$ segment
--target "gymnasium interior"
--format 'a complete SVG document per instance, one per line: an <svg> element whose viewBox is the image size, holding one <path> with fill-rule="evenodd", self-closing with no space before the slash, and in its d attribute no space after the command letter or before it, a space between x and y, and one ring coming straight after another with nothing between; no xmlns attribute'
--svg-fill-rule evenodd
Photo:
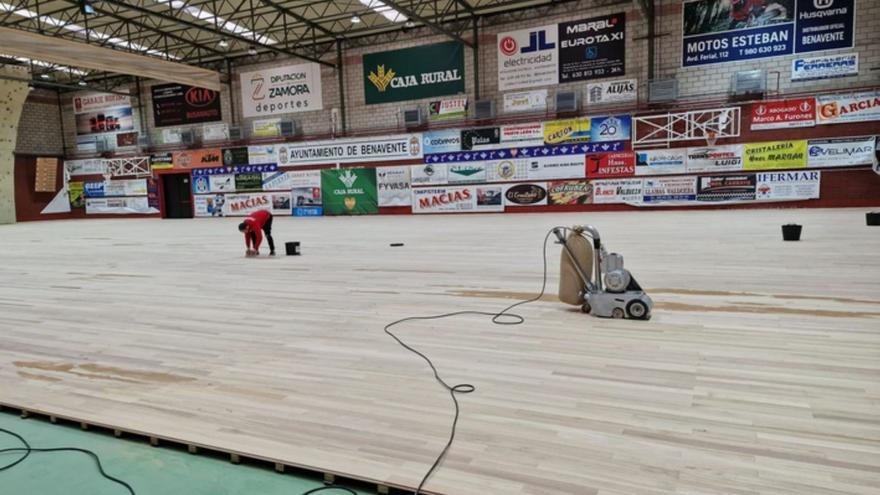
<svg viewBox="0 0 880 495"><path fill-rule="evenodd" d="M876 495L880 479L880 0L0 0L0 495Z"/></svg>

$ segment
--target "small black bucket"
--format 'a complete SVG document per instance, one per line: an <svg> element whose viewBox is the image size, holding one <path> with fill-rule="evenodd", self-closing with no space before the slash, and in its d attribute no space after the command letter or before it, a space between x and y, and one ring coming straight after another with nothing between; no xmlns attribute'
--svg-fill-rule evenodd
<svg viewBox="0 0 880 495"><path fill-rule="evenodd" d="M787 224L782 226L783 241L799 241L802 231L802 225L794 224Z"/></svg>
<svg viewBox="0 0 880 495"><path fill-rule="evenodd" d="M866 226L880 226L880 212L867 212L866 215Z"/></svg>
<svg viewBox="0 0 880 495"><path fill-rule="evenodd" d="M288 256L293 255L301 255L300 248L300 244L297 240L293 242L285 242L286 253Z"/></svg>

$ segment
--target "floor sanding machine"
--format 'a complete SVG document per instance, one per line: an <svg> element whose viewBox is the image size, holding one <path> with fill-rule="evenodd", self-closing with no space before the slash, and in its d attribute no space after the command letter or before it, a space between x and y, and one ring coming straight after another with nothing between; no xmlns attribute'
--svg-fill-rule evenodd
<svg viewBox="0 0 880 495"><path fill-rule="evenodd" d="M559 299L564 303L580 306L583 312L601 317L638 319L645 320L650 319L653 302L637 282L630 272L623 267L623 257L616 253L607 253L598 232L593 226L585 225L568 228L557 227L552 231L563 248L561 258L559 292Z"/></svg>

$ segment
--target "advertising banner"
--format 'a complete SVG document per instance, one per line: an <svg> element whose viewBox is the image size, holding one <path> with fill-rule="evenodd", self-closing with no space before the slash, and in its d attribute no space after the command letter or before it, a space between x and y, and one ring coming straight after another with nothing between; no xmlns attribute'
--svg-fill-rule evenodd
<svg viewBox="0 0 880 495"><path fill-rule="evenodd" d="M209 89L193 87L176 83L151 86L154 121L156 127L175 126L198 123L222 121L220 96L218 92Z"/></svg>
<svg viewBox="0 0 880 495"><path fill-rule="evenodd" d="M203 141L224 141L229 140L229 126L225 123L221 123L219 124L207 124L202 127L202 131Z"/></svg>
<svg viewBox="0 0 880 495"><path fill-rule="evenodd" d="M615 178L630 177L635 175L635 154L632 152L616 152L614 153L607 153L589 154L585 156L586 168L586 177L591 179L598 178Z"/></svg>
<svg viewBox="0 0 880 495"><path fill-rule="evenodd" d="M412 202L411 196L410 175L410 167L406 166L394 166L390 167L376 167L378 195L378 203L380 207L405 206L411 206Z"/></svg>
<svg viewBox="0 0 880 495"><path fill-rule="evenodd" d="M555 85L559 83L558 29L556 24L501 33L498 34L497 63L499 91L505 91L531 87Z"/></svg>
<svg viewBox="0 0 880 495"><path fill-rule="evenodd" d="M150 165L152 170L170 169L173 168L173 156L172 152L164 152L162 153L155 153L150 156Z"/></svg>
<svg viewBox="0 0 880 495"><path fill-rule="evenodd" d="M68 195L71 208L81 208L85 206L85 202L84 183L81 181L70 181L68 184Z"/></svg>
<svg viewBox="0 0 880 495"><path fill-rule="evenodd" d="M450 130L431 131L423 134L423 151L425 154L432 153L442 153L461 150L461 131L457 129L448 129Z"/></svg>
<svg viewBox="0 0 880 495"><path fill-rule="evenodd" d="M351 168L349 169L326 169L321 171L321 183L323 207L325 215L351 215L374 214L378 213L378 198L376 174L376 168Z"/></svg>
<svg viewBox="0 0 880 495"><path fill-rule="evenodd" d="M208 183L208 188L207 192L212 193L223 193L234 192L236 191L235 184L235 176L231 174L225 174L223 175L217 175L194 177L194 183L197 183L196 179L206 179Z"/></svg>
<svg viewBox="0 0 880 495"><path fill-rule="evenodd" d="M711 146L687 148L687 171L690 173L699 172L718 173L716 172L738 171L743 169L743 155L744 151L742 145L723 145L719 146Z"/></svg>
<svg viewBox="0 0 880 495"><path fill-rule="evenodd" d="M72 99L76 125L76 132L78 136L85 135L123 132L135 131L135 124L132 113L133 113L129 96L109 93L79 93Z"/></svg>
<svg viewBox="0 0 880 495"><path fill-rule="evenodd" d="M495 160L477 163L483 163L486 169L488 182L501 182L521 180L524 181L530 179L529 174L529 160L523 159L504 159L502 160Z"/></svg>
<svg viewBox="0 0 880 495"><path fill-rule="evenodd" d="M258 138L268 138L281 136L281 118L271 118L269 119L258 119L252 121L252 136Z"/></svg>
<svg viewBox="0 0 880 495"><path fill-rule="evenodd" d="M797 15L795 49L795 53L813 52L844 48L850 48L854 46L854 24L855 0L797 0Z"/></svg>
<svg viewBox="0 0 880 495"><path fill-rule="evenodd" d="M532 206L547 205L548 202L547 183L522 183L505 186L504 191L504 200L505 206L510 206L514 207L523 206Z"/></svg>
<svg viewBox="0 0 880 495"><path fill-rule="evenodd" d="M417 188L412 190L412 213L436 213L447 212L451 213L474 212L498 212L503 210L501 187L497 186L460 186Z"/></svg>
<svg viewBox="0 0 880 495"><path fill-rule="evenodd" d="M425 156L425 163L450 163L470 161L478 161L519 158L546 157L576 155L595 153L621 151L625 150L625 143L621 141L609 142L581 143L570 145L523 146L511 148L501 148L489 150L478 150L431 154Z"/></svg>
<svg viewBox="0 0 880 495"><path fill-rule="evenodd" d="M461 150L476 150L483 149L487 147L491 147L500 143L500 127L489 127L491 128L469 129L461 131Z"/></svg>
<svg viewBox="0 0 880 495"><path fill-rule="evenodd" d="M804 81L853 76L857 76L859 71L858 58L858 53L852 53L806 58L798 58L792 61L792 68L791 81Z"/></svg>
<svg viewBox="0 0 880 495"><path fill-rule="evenodd" d="M293 176L294 172L275 171L273 172L266 172L261 174L262 178L262 190L289 191L293 187L294 181Z"/></svg>
<svg viewBox="0 0 880 495"><path fill-rule="evenodd" d="M223 216L247 216L257 211L264 210L270 210L273 214L284 215L290 215L291 210L289 193L274 193L263 192L259 193L238 193L225 195L225 204L222 205ZM215 198L214 208L217 208L217 196L223 196L218 194Z"/></svg>
<svg viewBox="0 0 880 495"><path fill-rule="evenodd" d="M526 124L514 124L501 126L500 131L500 138L501 142L529 141L539 145L543 143L543 123L530 123Z"/></svg>
<svg viewBox="0 0 880 495"><path fill-rule="evenodd" d="M604 179L600 180L591 181L593 189L593 203L598 204L641 204L643 197L643 179Z"/></svg>
<svg viewBox="0 0 880 495"><path fill-rule="evenodd" d="M624 141L631 139L631 117L628 115L614 115L616 116L598 117L591 118L590 133L590 141L595 142Z"/></svg>
<svg viewBox="0 0 880 495"><path fill-rule="evenodd" d="M581 178L585 177L584 157L579 155L570 155L572 156L542 157L532 158L527 160L527 179L532 180L564 179Z"/></svg>
<svg viewBox="0 0 880 495"><path fill-rule="evenodd" d="M117 148L129 148L136 147L138 143L139 132L121 132L116 134L115 139L115 143Z"/></svg>
<svg viewBox="0 0 880 495"><path fill-rule="evenodd" d="M880 90L868 92L817 96L817 124L831 124L880 120Z"/></svg>
<svg viewBox="0 0 880 495"><path fill-rule="evenodd" d="M149 206L147 196L142 197L99 198L90 198L85 200L85 204L86 214L147 214L158 213L158 210Z"/></svg>
<svg viewBox="0 0 880 495"><path fill-rule="evenodd" d="M447 181L449 184L462 183L479 183L486 182L487 178L487 171L485 162L468 162L461 164L448 164L447 169Z"/></svg>
<svg viewBox="0 0 880 495"><path fill-rule="evenodd" d="M678 149L673 149L641 150L636 153L636 160L635 175L659 175L682 174L686 173L687 153L687 149L680 148Z"/></svg>
<svg viewBox="0 0 880 495"><path fill-rule="evenodd" d="M363 81L366 105L409 100L465 93L464 72L464 51L462 43L455 41L439 43L363 55Z"/></svg>
<svg viewBox="0 0 880 495"><path fill-rule="evenodd" d="M585 101L588 106L595 106L616 103L629 103L636 102L638 97L638 86L637 79L627 79L605 82L592 82L587 84Z"/></svg>
<svg viewBox="0 0 880 495"><path fill-rule="evenodd" d="M433 121L438 121L447 119L460 118L466 117L468 105L466 96L432 101L428 102L428 120Z"/></svg>
<svg viewBox="0 0 880 495"><path fill-rule="evenodd" d="M248 147L249 164L274 164L278 162L275 145L253 145Z"/></svg>
<svg viewBox="0 0 880 495"><path fill-rule="evenodd" d="M217 194L215 195L197 195L193 197L194 205L194 217L224 217L223 208L226 201L224 194Z"/></svg>
<svg viewBox="0 0 880 495"><path fill-rule="evenodd" d="M547 184L548 200L548 204L553 205L578 205L591 204L593 196L593 188L591 184L585 180L570 180L566 181L552 181Z"/></svg>
<svg viewBox="0 0 880 495"><path fill-rule="evenodd" d="M226 148L222 149L222 164L225 166L235 166L246 165L250 164L249 157L248 147L239 147L237 148Z"/></svg>
<svg viewBox="0 0 880 495"><path fill-rule="evenodd" d="M305 165L362 162L415 159L422 158L422 134L405 134L392 136L292 143L277 145L278 155L277 159L280 166L301 166Z"/></svg>
<svg viewBox="0 0 880 495"><path fill-rule="evenodd" d="M545 144L550 145L565 144L587 142L591 140L591 119L588 117L576 118L552 121L544 123L544 140Z"/></svg>
<svg viewBox="0 0 880 495"><path fill-rule="evenodd" d="M258 117L318 110L322 109L322 94L320 66L316 63L299 64L240 73L241 100L244 117Z"/></svg>
<svg viewBox="0 0 880 495"><path fill-rule="evenodd" d="M432 185L441 185L447 183L448 168L447 164L427 164L423 165L415 165L411 166L411 182L413 186Z"/></svg>
<svg viewBox="0 0 880 495"><path fill-rule="evenodd" d="M172 153L172 160L174 168L182 168L184 169L217 167L223 165L222 160L222 153L220 149L205 149L178 151Z"/></svg>
<svg viewBox="0 0 880 495"><path fill-rule="evenodd" d="M793 200L816 199L820 197L821 171L791 171L789 172L780 172L758 173L756 178L757 184L757 200L771 201L776 200Z"/></svg>
<svg viewBox="0 0 880 495"><path fill-rule="evenodd" d="M293 215L299 217L311 217L323 215L321 184L321 177L320 170L310 170L308 171L302 171L288 172L292 179L291 198L293 211Z"/></svg>
<svg viewBox="0 0 880 495"><path fill-rule="evenodd" d="M181 144L183 140L181 132L183 130L180 128L170 128L166 129L161 129L161 140L162 144Z"/></svg>
<svg viewBox="0 0 880 495"><path fill-rule="evenodd" d="M702 176L698 178L697 189L697 200L707 202L716 202L749 201L755 200L756 194L756 178L754 174L748 174L746 175L714 176Z"/></svg>
<svg viewBox="0 0 880 495"><path fill-rule="evenodd" d="M613 14L558 24L559 54L559 83L569 82L625 75L625 54L626 50L625 27L625 12L619 12Z"/></svg>
<svg viewBox="0 0 880 495"><path fill-rule="evenodd" d="M86 198L102 197L106 196L104 189L104 181L87 181L83 183L83 191Z"/></svg>
<svg viewBox="0 0 880 495"><path fill-rule="evenodd" d="M653 204L671 202L688 202L696 200L697 188L697 177L672 177L666 178L662 177L660 178L645 178L643 188L643 203L648 204Z"/></svg>
<svg viewBox="0 0 880 495"><path fill-rule="evenodd" d="M69 175L73 176L82 175L104 175L107 171L107 167L105 159L96 158L94 159L64 160L64 164L65 168Z"/></svg>
<svg viewBox="0 0 880 495"><path fill-rule="evenodd" d="M205 176L220 175L232 173L234 174L245 173L253 173L257 172L262 173L272 172L277 170L277 166L274 164L266 164L262 165L250 165L227 167L225 166L209 168L200 168L192 169L191 173L194 177L201 176Z"/></svg>
<svg viewBox="0 0 880 495"><path fill-rule="evenodd" d="M146 179L128 179L126 180L119 180L86 182L84 185L84 193L87 198L107 197L147 196L147 183Z"/></svg>
<svg viewBox="0 0 880 495"><path fill-rule="evenodd" d="M749 143L744 145L744 158L743 169L748 170L759 170L801 168L807 167L807 140L798 140L796 141L782 141L759 143Z"/></svg>
<svg viewBox="0 0 880 495"><path fill-rule="evenodd" d="M870 165L874 163L876 148L876 139L872 136L867 137L838 139L814 140L808 141L808 156L807 161L808 167L846 167L864 165Z"/></svg>
<svg viewBox="0 0 880 495"><path fill-rule="evenodd" d="M76 141L76 149L78 153L88 154L97 153L97 136L88 135L86 136L77 136Z"/></svg>
<svg viewBox="0 0 880 495"><path fill-rule="evenodd" d="M238 192L253 192L262 191L262 173L256 172L252 172L248 173L235 174L235 190Z"/></svg>
<svg viewBox="0 0 880 495"><path fill-rule="evenodd" d="M757 130L778 129L815 126L816 108L814 97L753 104L751 112L752 119L751 124L751 130Z"/></svg>
<svg viewBox="0 0 880 495"><path fill-rule="evenodd" d="M532 112L545 112L547 109L548 90L544 89L542 90L537 90L508 93L504 93L503 98L503 113L509 113Z"/></svg>

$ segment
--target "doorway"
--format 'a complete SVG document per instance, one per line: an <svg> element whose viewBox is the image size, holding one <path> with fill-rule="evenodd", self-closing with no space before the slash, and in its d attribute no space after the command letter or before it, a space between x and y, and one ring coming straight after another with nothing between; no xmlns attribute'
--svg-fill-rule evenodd
<svg viewBox="0 0 880 495"><path fill-rule="evenodd" d="M166 174L162 175L163 196L164 202L163 218L193 218L193 204L190 174L186 173L178 174Z"/></svg>

